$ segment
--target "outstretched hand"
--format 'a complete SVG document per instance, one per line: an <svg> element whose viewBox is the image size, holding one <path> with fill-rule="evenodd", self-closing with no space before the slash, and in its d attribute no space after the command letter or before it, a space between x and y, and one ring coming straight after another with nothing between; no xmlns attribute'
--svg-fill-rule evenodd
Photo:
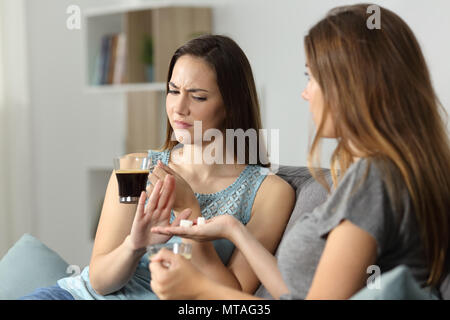
<svg viewBox="0 0 450 320"><path fill-rule="evenodd" d="M131 243L135 249L140 249L152 244L163 243L170 239L171 236L160 234L150 232L151 227L160 226L158 227L170 226L170 214L175 198L175 180L173 176L167 175L163 181L158 181L155 185L150 195L147 205L145 207L146 193L144 190L141 194L132 226L130 236ZM177 216L171 225L178 225L180 220L188 218L192 210L186 209Z"/></svg>
<svg viewBox="0 0 450 320"><path fill-rule="evenodd" d="M176 215L189 206L192 209L199 209L194 212L200 212L199 207L198 201L191 187L188 182L183 179L180 175L168 166L159 161L149 177L151 184L149 184L146 191L150 193L158 181L163 181L167 175L172 176L175 180L175 198L173 204L173 209Z"/></svg>
<svg viewBox="0 0 450 320"><path fill-rule="evenodd" d="M223 215L217 216L207 220L205 224L199 225L194 225L190 227L182 227L174 223L170 226L156 226L151 229L152 232L168 236L176 235L185 238L192 239L198 241L210 241L222 238L230 239L233 232L242 224L232 216L225 214Z"/></svg>

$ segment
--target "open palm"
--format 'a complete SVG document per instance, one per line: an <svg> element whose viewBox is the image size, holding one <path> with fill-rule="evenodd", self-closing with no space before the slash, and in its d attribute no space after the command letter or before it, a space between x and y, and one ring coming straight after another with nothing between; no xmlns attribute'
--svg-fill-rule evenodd
<svg viewBox="0 0 450 320"><path fill-rule="evenodd" d="M145 205L146 195L144 191L141 194L138 204L130 235L130 239L133 246L137 249L143 248L149 245L167 242L171 237L171 235L165 235L150 232L152 227L166 227L172 225L178 225L181 219L186 219L190 214L191 210L189 209L185 210L176 217L172 224L170 224L170 216L172 207L175 200L175 180L173 176L167 175L164 179L164 181L158 181L151 192L147 205Z"/></svg>
<svg viewBox="0 0 450 320"><path fill-rule="evenodd" d="M168 235L174 235L199 241L209 241L222 238L230 238L233 230L239 227L240 223L238 220L230 215L226 214L214 217L206 221L206 224L200 225L196 225L189 227L182 227L174 223L169 226L156 226L152 228L152 232Z"/></svg>

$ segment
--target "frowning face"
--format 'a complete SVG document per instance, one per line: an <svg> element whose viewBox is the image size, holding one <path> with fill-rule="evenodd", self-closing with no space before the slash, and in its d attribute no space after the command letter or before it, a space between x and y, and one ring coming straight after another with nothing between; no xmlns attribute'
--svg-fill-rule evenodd
<svg viewBox="0 0 450 320"><path fill-rule="evenodd" d="M224 129L224 122L226 115L225 109L221 94L217 83L215 71L203 59L189 55L179 57L173 69L171 78L168 85L169 89L166 99L166 110L170 124L174 131L176 139L181 143L194 143L184 140L183 136L187 131L194 140L194 121L202 121L202 127L201 138L206 130L213 128L221 130ZM201 143L201 141L195 141L195 143Z"/></svg>

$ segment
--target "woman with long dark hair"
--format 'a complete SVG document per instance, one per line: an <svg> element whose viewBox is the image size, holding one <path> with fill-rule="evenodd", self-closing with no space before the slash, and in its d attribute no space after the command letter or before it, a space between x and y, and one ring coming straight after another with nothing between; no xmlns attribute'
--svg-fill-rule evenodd
<svg viewBox="0 0 450 320"><path fill-rule="evenodd" d="M258 133L261 128L259 104L251 68L246 56L237 44L228 37L216 35L205 35L189 41L175 52L169 66L167 82L166 109L168 121L166 142L161 150L150 150L148 154L156 168L150 173L147 193L142 192L138 205L122 204L118 202L118 184L113 171L107 188L90 263L79 276L60 279L54 287L40 289L22 299L158 299L150 287L149 259L145 247L154 244L182 241L179 237L151 233L150 228L158 226L176 225L183 219L195 220L200 217L210 218L219 215L228 215L240 221L269 252L274 252L280 240L295 200L295 194L291 186L276 175L269 175L267 155ZM258 279L239 250L235 250L232 243L223 240L214 242L192 242L192 263L216 282L252 294L259 285ZM231 131L256 133L256 139L239 140L239 135L232 135L231 141L224 137ZM280 203L280 196L285 200Z"/></svg>

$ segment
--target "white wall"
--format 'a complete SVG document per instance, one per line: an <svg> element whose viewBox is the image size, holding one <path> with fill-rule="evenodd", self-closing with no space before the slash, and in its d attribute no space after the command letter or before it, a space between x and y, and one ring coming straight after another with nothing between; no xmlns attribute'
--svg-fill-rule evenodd
<svg viewBox="0 0 450 320"><path fill-rule="evenodd" d="M37 223L35 235L59 253L71 264L87 265L91 248L89 224L91 220L87 194L88 184L87 170L92 167L110 166L111 157L123 151L125 120L122 96L117 94L87 94L82 91L82 31L70 31L64 26L67 18L66 9L71 4L79 4L82 11L89 6L97 6L121 1L63 0L28 0L28 47L30 74L30 94L32 106L33 159L34 163L32 181L35 191L36 205L34 212ZM298 1L292 0L275 1L251 0L231 0L222 2L206 1L215 3L214 20L215 32L229 35L237 41L247 54L252 65L258 87L263 91L263 121L266 127L280 130L280 160L282 164L305 165L307 152L310 118L307 105L299 96L307 82L303 75L305 59L302 44L307 30L331 8L337 5L354 3L358 1L323 0L319 1L307 0ZM444 104L450 112L450 92L446 90L450 75L450 42L446 32L450 30L450 21L445 18L450 9L449 0L435 0L431 3L420 0L374 1L393 10L409 23L422 44L431 69L437 92ZM328 154L333 144L326 144Z"/></svg>
<svg viewBox="0 0 450 320"><path fill-rule="evenodd" d="M285 0L281 1L269 0L234 0L216 12L215 17L216 31L230 35L240 44L250 59L255 75L257 83L264 88L264 109L263 120L266 127L280 129L280 155L281 163L293 165L306 165L307 148L311 122L307 104L300 95L306 83L304 72L305 57L303 49L303 38L309 28L325 15L328 10L336 6L348 4L360 3L365 1L319 0ZM450 7L450 2L446 0L425 1L421 0L387 0L385 1L369 1L389 8L400 15L411 27L422 45L431 70L437 92L447 110L450 111L450 93L448 89L450 78L450 64L447 59L450 55L450 21L447 17ZM323 158L330 154L334 143L328 141L324 146ZM323 166L328 166L327 161L322 161Z"/></svg>
<svg viewBox="0 0 450 320"><path fill-rule="evenodd" d="M95 167L112 167L112 156L123 153L125 122L125 114L121 94L93 95L87 94L83 91L82 32L77 30L71 31L66 28L66 8L73 3L82 6L93 1L49 0L28 0L28 23L30 82L30 91L33 113L32 125L33 135L34 173L32 182L35 187L36 208L33 213L37 215L36 236L60 254L71 264L83 266L88 263L92 244L89 226L92 210L88 206L88 169Z"/></svg>
<svg viewBox="0 0 450 320"><path fill-rule="evenodd" d="M0 129L0 167L0 255L6 252L13 240L19 238L23 233L33 229L34 225L32 211L34 199L31 185L28 180L32 174L31 163L31 119L30 114L31 110L28 87L27 45L26 12L25 0L1 0L0 5L0 65L0 113L1 120Z"/></svg>

